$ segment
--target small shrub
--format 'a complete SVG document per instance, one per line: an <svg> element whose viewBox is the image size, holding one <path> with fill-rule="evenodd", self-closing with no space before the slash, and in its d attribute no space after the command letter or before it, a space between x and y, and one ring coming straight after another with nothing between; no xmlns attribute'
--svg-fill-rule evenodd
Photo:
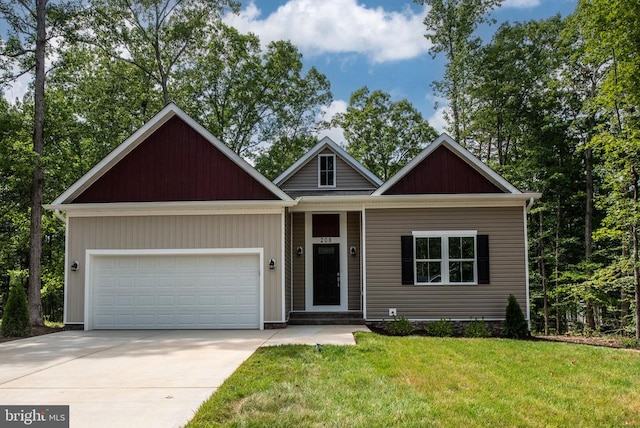
<svg viewBox="0 0 640 428"><path fill-rule="evenodd" d="M441 319L440 321L428 323L425 328L426 334L430 336L441 337L449 337L453 336L453 324L450 320Z"/></svg>
<svg viewBox="0 0 640 428"><path fill-rule="evenodd" d="M625 348L627 348L640 349L640 342L638 339L634 338L626 337L622 337L620 340L620 344Z"/></svg>
<svg viewBox="0 0 640 428"><path fill-rule="evenodd" d="M12 336L25 337L30 335L30 324L27 300L27 296L22 283L26 275L20 271L10 271L10 289L7 301L5 305L0 332L4 336Z"/></svg>
<svg viewBox="0 0 640 428"><path fill-rule="evenodd" d="M527 338L529 335L528 326L521 308L514 295L509 295L507 308L506 306L505 320L503 324L503 329L502 333L504 337L519 339Z"/></svg>
<svg viewBox="0 0 640 428"><path fill-rule="evenodd" d="M408 319L404 317L399 317L401 318L394 317L393 321L389 321L384 323L384 329L386 333L392 336L405 336L409 335L414 332L414 328Z"/></svg>
<svg viewBox="0 0 640 428"><path fill-rule="evenodd" d="M471 338L484 338L492 336L490 332L486 326L484 320L479 320L475 319L466 325L464 329L464 336Z"/></svg>

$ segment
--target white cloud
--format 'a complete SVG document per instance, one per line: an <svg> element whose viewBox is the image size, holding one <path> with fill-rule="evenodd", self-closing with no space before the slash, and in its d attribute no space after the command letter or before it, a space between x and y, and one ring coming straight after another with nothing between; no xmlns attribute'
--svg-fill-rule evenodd
<svg viewBox="0 0 640 428"><path fill-rule="evenodd" d="M449 125L448 121L446 118L445 114L449 107L438 107L434 112L427 120L432 127L440 134L445 132Z"/></svg>
<svg viewBox="0 0 640 428"><path fill-rule="evenodd" d="M322 107L322 119L328 122L337 114L346 112L347 106L347 102L343 100L335 100L327 107ZM344 130L339 127L322 130L317 134L318 140L327 136L340 145L346 145L346 140L344 134Z"/></svg>
<svg viewBox="0 0 640 428"><path fill-rule="evenodd" d="M8 85L4 88L4 97L9 103L13 104L17 101L21 101L28 90L32 79L32 74L25 74L7 84Z"/></svg>
<svg viewBox="0 0 640 428"><path fill-rule="evenodd" d="M237 15L228 15L224 18L226 23L245 33L252 32L259 36L263 45L275 40L289 40L301 49L305 55L316 55L326 53L345 53L354 52L364 54L373 62L377 63L414 58L427 52L430 43L423 37L425 29L423 23L426 9L421 9L419 14L407 7L401 11L385 11L382 7L368 8L354 0L291 0L266 17L262 17L261 12L253 1Z"/></svg>
<svg viewBox="0 0 640 428"><path fill-rule="evenodd" d="M536 7L540 5L540 0L505 0L502 5L502 7L509 8L531 8Z"/></svg>
<svg viewBox="0 0 640 428"><path fill-rule="evenodd" d="M449 123L446 117L447 113L449 109L449 103L447 99L441 96L436 95L431 93L426 93L425 98L428 102L432 102L434 105L434 111L432 115L427 118L428 123L439 133L447 132L447 130Z"/></svg>

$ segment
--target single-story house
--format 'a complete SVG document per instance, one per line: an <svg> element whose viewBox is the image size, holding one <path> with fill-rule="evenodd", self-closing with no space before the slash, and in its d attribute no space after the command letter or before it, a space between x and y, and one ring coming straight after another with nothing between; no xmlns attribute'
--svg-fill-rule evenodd
<svg viewBox="0 0 640 428"><path fill-rule="evenodd" d="M282 326L310 315L322 320L345 314L370 323L398 316L417 321L440 320L503 320L508 294L516 295L528 318L527 205L541 195L521 192L444 133L385 184L328 137L323 139L272 183L174 104L168 105L48 206L66 221L64 323L84 325L86 329L259 329Z"/></svg>

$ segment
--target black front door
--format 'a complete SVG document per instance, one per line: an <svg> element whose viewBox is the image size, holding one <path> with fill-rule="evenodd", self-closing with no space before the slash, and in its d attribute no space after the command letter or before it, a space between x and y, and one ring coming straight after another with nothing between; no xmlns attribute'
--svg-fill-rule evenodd
<svg viewBox="0 0 640 428"><path fill-rule="evenodd" d="M339 257L339 244L313 244L313 305L340 305Z"/></svg>

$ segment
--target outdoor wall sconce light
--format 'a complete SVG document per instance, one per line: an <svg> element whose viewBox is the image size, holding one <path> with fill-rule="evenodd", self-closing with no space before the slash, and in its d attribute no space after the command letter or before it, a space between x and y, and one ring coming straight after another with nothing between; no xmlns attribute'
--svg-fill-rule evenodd
<svg viewBox="0 0 640 428"><path fill-rule="evenodd" d="M275 269L275 261L274 259L270 259L269 262L269 269Z"/></svg>
<svg viewBox="0 0 640 428"><path fill-rule="evenodd" d="M356 254L356 248L355 246L351 246L349 250L349 252L351 256L355 256Z"/></svg>
<svg viewBox="0 0 640 428"><path fill-rule="evenodd" d="M77 271L79 269L79 265L78 261L73 261L71 265L71 270L73 271Z"/></svg>
<svg viewBox="0 0 640 428"><path fill-rule="evenodd" d="M303 248L302 246L298 246L296 249L296 254L299 256L303 255Z"/></svg>

